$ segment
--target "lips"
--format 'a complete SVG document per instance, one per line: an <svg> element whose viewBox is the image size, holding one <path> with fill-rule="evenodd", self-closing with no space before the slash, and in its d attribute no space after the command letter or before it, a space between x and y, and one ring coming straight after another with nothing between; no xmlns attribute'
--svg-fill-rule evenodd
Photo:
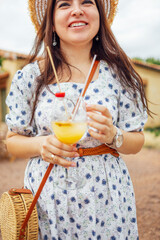
<svg viewBox="0 0 160 240"><path fill-rule="evenodd" d="M78 27L85 26L88 24L85 22L73 22L68 26L72 28Z"/></svg>

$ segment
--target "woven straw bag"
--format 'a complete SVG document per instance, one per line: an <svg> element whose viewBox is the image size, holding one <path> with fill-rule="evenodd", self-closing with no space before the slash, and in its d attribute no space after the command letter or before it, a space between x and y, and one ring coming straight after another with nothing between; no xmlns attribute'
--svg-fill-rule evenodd
<svg viewBox="0 0 160 240"><path fill-rule="evenodd" d="M38 238L38 216L36 206L37 201L48 177L54 165L50 163L42 180L34 198L30 190L26 189L12 189L8 192L3 193L1 198L0 201L0 225L1 229L2 237L3 240L37 240Z"/></svg>
<svg viewBox="0 0 160 240"><path fill-rule="evenodd" d="M42 180L34 198L30 190L26 189L12 189L8 192L3 193L1 198L0 201L0 225L1 229L2 237L3 240L37 240L38 238L38 216L36 206L37 201L44 186L52 169L54 165L50 163Z"/></svg>
<svg viewBox="0 0 160 240"><path fill-rule="evenodd" d="M24 189L12 189L8 192L4 192L0 200L0 220L1 232L3 240L15 240L19 239L19 235L21 227L25 219L28 210L33 200L33 196L30 190ZM35 206L28 222L28 226L25 228L24 235L21 239L30 240L37 240L38 238L38 219L37 210ZM24 193L19 193L21 192L26 192Z"/></svg>

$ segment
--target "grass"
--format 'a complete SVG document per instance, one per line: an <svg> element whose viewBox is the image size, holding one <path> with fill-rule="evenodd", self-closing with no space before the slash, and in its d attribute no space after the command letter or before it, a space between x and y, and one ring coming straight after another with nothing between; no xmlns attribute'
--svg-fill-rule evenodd
<svg viewBox="0 0 160 240"><path fill-rule="evenodd" d="M145 138L145 140L144 147L151 148L160 149L160 127L156 127L154 128L146 128L144 132Z"/></svg>
<svg viewBox="0 0 160 240"><path fill-rule="evenodd" d="M155 137L156 137L160 136L160 126L156 127L152 127L154 128L148 127L144 130L147 132L149 132L155 135Z"/></svg>

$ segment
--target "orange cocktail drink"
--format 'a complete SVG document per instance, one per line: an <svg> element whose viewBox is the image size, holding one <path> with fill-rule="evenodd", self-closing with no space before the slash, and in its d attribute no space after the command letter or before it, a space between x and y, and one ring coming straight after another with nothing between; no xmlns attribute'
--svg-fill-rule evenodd
<svg viewBox="0 0 160 240"><path fill-rule="evenodd" d="M85 132L87 128L87 126L86 122L77 122L65 121L67 122L62 121L58 121L56 122L52 122L52 128L56 136L59 140L60 141L66 144L73 144L77 142L81 139Z"/></svg>

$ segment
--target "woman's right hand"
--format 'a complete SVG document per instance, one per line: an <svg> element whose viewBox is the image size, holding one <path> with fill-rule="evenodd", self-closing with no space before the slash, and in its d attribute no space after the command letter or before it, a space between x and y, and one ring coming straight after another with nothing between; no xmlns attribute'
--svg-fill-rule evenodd
<svg viewBox="0 0 160 240"><path fill-rule="evenodd" d="M75 167L76 165L77 164L72 161L69 161L64 158L65 157L73 158L78 157L79 157L79 154L77 152L77 147L76 149L75 145L68 145L61 142L53 135L49 135L49 136L42 137L40 147L40 153L42 157L43 160L54 164L60 165L66 168L71 167Z"/></svg>

